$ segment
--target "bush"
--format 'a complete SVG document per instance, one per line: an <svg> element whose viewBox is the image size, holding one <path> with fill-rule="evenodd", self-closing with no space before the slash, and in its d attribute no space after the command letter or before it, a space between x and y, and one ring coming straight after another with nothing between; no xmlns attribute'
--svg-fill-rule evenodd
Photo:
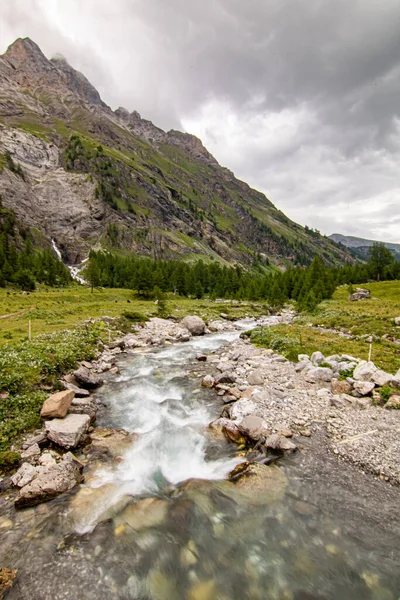
<svg viewBox="0 0 400 600"><path fill-rule="evenodd" d="M8 470L13 468L17 466L21 458L20 454L18 452L10 451L0 452L0 469L4 470Z"/></svg>
<svg viewBox="0 0 400 600"><path fill-rule="evenodd" d="M147 321L148 317L142 313L134 311L124 311L122 314L123 318L124 317L129 321L133 323L143 323Z"/></svg>
<svg viewBox="0 0 400 600"><path fill-rule="evenodd" d="M251 342L259 346L270 348L273 350L282 354L289 359L295 361L299 353L302 353L302 343L300 338L294 337L293 338L276 333L268 327L260 327L253 330L250 337Z"/></svg>

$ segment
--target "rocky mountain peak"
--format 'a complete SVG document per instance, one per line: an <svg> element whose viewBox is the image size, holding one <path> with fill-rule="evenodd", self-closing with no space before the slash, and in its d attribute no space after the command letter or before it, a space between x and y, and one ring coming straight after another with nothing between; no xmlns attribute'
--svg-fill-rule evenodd
<svg viewBox="0 0 400 600"><path fill-rule="evenodd" d="M28 38L19 38L12 44L8 48L6 52L2 57L13 69L33 72L37 72L45 70L51 70L52 66L37 44L27 37Z"/></svg>
<svg viewBox="0 0 400 600"><path fill-rule="evenodd" d="M170 130L167 134L170 142L181 147L194 158L202 162L211 166L219 166L219 164L211 154L204 146L200 139L192 134L186 133L176 130Z"/></svg>

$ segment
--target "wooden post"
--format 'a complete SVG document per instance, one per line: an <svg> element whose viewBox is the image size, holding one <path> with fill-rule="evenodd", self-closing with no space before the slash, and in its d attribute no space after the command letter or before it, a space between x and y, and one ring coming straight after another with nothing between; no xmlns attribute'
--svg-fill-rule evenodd
<svg viewBox="0 0 400 600"><path fill-rule="evenodd" d="M109 328L108 330L108 343L112 342L111 341L111 332Z"/></svg>
<svg viewBox="0 0 400 600"><path fill-rule="evenodd" d="M372 351L372 343L370 343L369 352L368 361L371 361Z"/></svg>
<svg viewBox="0 0 400 600"><path fill-rule="evenodd" d="M28 322L28 339L31 340L31 319L29 319Z"/></svg>

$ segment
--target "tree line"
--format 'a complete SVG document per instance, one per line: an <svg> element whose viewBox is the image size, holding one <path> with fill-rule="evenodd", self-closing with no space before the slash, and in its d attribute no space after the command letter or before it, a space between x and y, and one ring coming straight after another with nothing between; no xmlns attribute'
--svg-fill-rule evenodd
<svg viewBox="0 0 400 600"><path fill-rule="evenodd" d="M191 263L153 259L135 256L123 256L105 252L90 252L86 276L92 287L119 287L132 289L143 298L157 297L157 290L199 299L205 296L211 299L220 298L257 301L267 301L271 306L279 307L289 300L296 300L299 310L313 310L322 300L331 298L336 286L344 284L358 284L371 280L396 279L400 277L400 263L396 263L391 253L381 244L375 244L371 250L368 263L336 268L327 268L319 256L315 256L309 268L295 268L284 271L272 271L267 274L254 271L247 271L239 266L231 267L214 262L206 263L201 260Z"/></svg>

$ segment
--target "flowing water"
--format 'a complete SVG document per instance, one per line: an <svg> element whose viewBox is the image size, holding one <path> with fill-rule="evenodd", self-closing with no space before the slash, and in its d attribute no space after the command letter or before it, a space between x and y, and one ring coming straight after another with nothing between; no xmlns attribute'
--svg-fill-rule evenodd
<svg viewBox="0 0 400 600"><path fill-rule="evenodd" d="M237 455L234 446L207 433L207 424L219 415L221 408L212 391L200 387L199 378L187 371L197 352L208 353L237 338L238 332L216 334L166 348L120 359L120 376L104 386L98 396L109 405L99 424L108 427L121 427L137 435L121 459L100 464L77 491L36 508L3 515L3 524L8 516L14 525L3 537L0 555L2 564L20 570L18 584L9 595L9 599L54 600L65 598L72 600L116 599L127 600L396 600L400 597L400 535L398 515L398 491L375 481L322 453L317 460L307 446L290 459L284 458L280 465L287 482L261 498L251 494L238 496L224 478L243 458Z"/></svg>

